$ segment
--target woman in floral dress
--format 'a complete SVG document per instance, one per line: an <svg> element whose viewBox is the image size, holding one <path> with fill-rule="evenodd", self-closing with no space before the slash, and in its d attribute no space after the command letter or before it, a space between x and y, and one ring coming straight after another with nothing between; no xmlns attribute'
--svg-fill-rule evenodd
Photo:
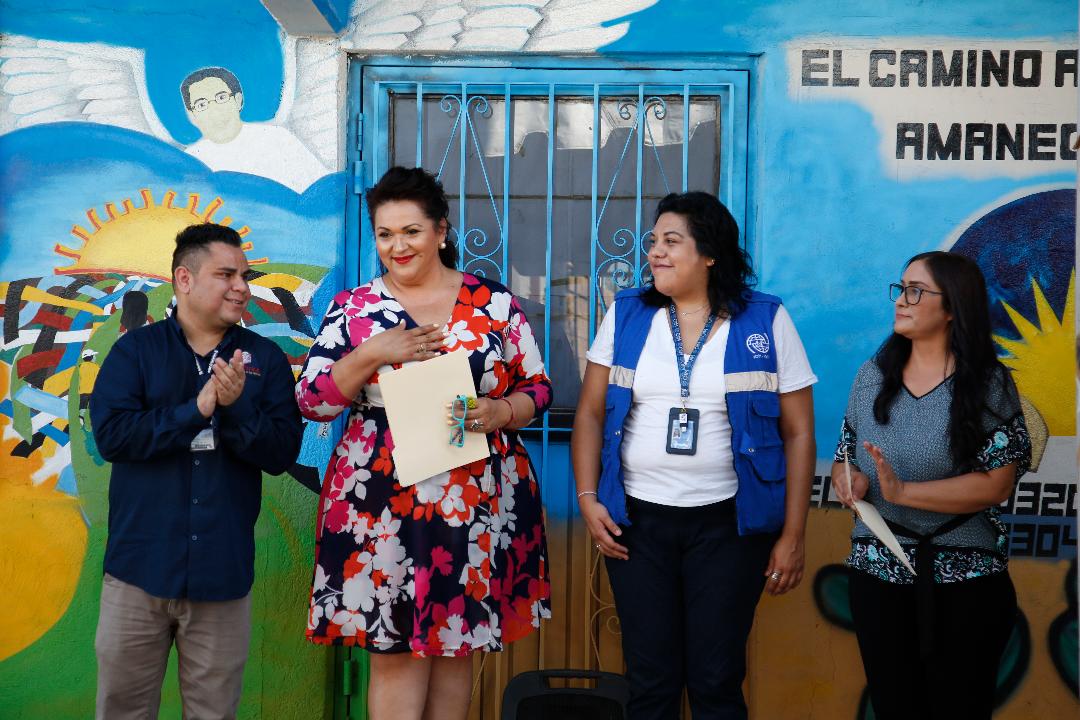
<svg viewBox="0 0 1080 720"><path fill-rule="evenodd" d="M361 646L372 653L369 707L372 718L465 718L471 693L471 652L493 651L538 629L540 619L551 616L540 490L528 456L516 431L547 409L552 390L528 322L513 294L498 283L455 270L456 250L448 240L448 204L440 183L421 169L391 168L367 196L379 257L388 272L363 286L339 293L331 304L295 390L302 413L314 421L328 421L349 409L348 424L327 469L318 511L316 557L307 635L315 643ZM486 434L491 456L405 488L397 484L392 454L393 443L378 383L379 373L455 350L466 350L478 392L477 407L468 411L465 429Z"/></svg>

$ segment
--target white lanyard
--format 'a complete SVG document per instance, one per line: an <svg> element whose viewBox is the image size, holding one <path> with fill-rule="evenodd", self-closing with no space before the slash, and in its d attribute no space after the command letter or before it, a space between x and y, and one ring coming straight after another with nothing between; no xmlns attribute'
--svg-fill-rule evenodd
<svg viewBox="0 0 1080 720"><path fill-rule="evenodd" d="M219 348L216 348L211 355L206 372L211 373L214 363L218 356L219 352ZM199 362L199 356L193 352L197 373L201 378L204 372Z"/></svg>

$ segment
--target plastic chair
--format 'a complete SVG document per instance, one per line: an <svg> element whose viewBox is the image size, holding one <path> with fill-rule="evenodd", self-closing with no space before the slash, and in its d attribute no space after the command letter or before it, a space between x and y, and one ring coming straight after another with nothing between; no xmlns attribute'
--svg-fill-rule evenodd
<svg viewBox="0 0 1080 720"><path fill-rule="evenodd" d="M504 690L500 720L624 720L626 704L629 698L629 689L625 677L615 673L585 670L557 669L524 672L513 677ZM553 678L594 680L596 687L553 687L550 682Z"/></svg>

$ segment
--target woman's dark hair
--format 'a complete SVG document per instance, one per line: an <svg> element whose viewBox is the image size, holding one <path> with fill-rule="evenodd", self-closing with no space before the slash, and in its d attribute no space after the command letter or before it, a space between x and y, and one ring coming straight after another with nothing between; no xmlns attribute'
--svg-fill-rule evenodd
<svg viewBox="0 0 1080 720"><path fill-rule="evenodd" d="M943 309L952 315L948 330L948 348L954 359L953 389L950 413L949 432L952 457L957 466L966 470L972 466L984 443L985 435L982 425L983 413L991 409L986 405L987 390L992 381L1004 382L1006 371L998 359L991 335L991 324L985 279L978 265L970 258L953 252L933 251L916 255L905 264L905 268L921 260L942 292ZM911 352L911 340L894 332L882 344L874 358L883 376L883 381L874 402L874 416L878 423L889 423L890 409L903 384L902 374Z"/></svg>
<svg viewBox="0 0 1080 720"><path fill-rule="evenodd" d="M410 201L417 204L427 218L436 224L445 223L446 231L445 247L439 249L439 256L445 267L456 268L459 252L450 237L451 225L449 221L449 203L441 183L431 174L421 168L408 168L396 166L390 168L366 194L369 219L374 229L376 211L383 204L394 201Z"/></svg>
<svg viewBox="0 0 1080 720"><path fill-rule="evenodd" d="M675 213L683 217L695 242L698 253L715 261L708 270L708 297L712 312L734 317L745 308L745 296L756 281L749 255L739 242L739 228L731 213L713 194L696 191L684 193L672 193L664 197L657 206L654 222L664 213ZM667 306L671 300L651 284L642 298L646 303L655 306Z"/></svg>

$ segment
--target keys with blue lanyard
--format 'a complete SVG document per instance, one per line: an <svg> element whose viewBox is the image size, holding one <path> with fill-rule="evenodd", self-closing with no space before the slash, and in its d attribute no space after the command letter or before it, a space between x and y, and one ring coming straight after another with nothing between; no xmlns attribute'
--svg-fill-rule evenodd
<svg viewBox="0 0 1080 720"><path fill-rule="evenodd" d="M679 374L680 385L681 407L670 408L669 415L666 452L670 454L696 455L700 411L687 406L691 373L705 342L708 338L717 317L715 314L710 313L692 353L684 359L682 336L677 313L674 303L668 305L670 325L675 348L676 362Z"/></svg>
<svg viewBox="0 0 1080 720"><path fill-rule="evenodd" d="M216 450L216 421L213 414L210 419L210 426L200 431L191 442L190 449L193 452L206 452ZM211 356L205 373L207 376L206 382L210 381L210 374L220 350L216 347ZM198 355L195 355L195 364L198 375L201 379L205 374L199 362ZM201 390L205 382L198 388Z"/></svg>

